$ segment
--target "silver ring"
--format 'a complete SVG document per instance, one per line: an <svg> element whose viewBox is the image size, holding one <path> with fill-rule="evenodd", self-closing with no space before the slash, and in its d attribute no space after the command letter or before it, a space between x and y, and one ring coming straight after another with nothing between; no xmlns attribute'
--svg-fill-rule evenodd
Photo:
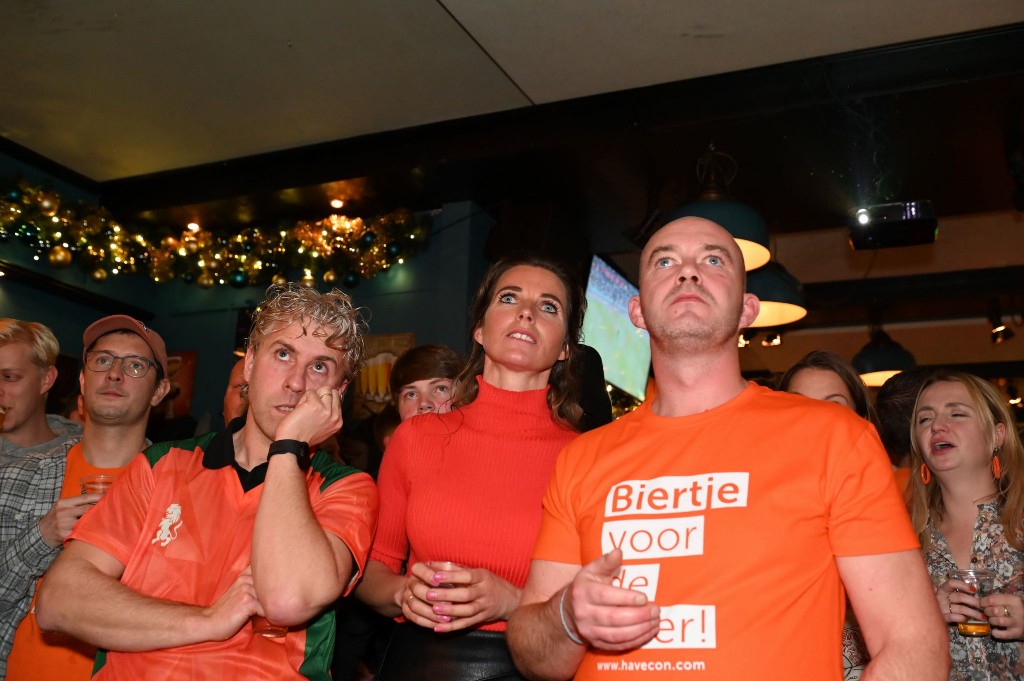
<svg viewBox="0 0 1024 681"><path fill-rule="evenodd" d="M1004 617L1009 618L1010 616L1009 610L1008 610L1007 606L1003 605L1004 611Z"/></svg>

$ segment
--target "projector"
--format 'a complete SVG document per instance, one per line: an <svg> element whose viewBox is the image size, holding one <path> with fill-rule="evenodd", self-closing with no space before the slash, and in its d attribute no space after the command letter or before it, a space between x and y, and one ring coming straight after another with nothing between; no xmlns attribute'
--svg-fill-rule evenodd
<svg viewBox="0 0 1024 681"><path fill-rule="evenodd" d="M938 227L933 205L930 200L922 200L874 205L858 210L850 227L850 245L855 250L877 249L935 243Z"/></svg>

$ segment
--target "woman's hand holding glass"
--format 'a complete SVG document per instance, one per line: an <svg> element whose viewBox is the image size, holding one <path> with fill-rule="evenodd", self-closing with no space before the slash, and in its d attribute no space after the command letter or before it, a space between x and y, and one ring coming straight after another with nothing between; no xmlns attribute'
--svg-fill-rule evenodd
<svg viewBox="0 0 1024 681"><path fill-rule="evenodd" d="M977 596L974 595L975 591L974 587L961 580L949 578L937 589L936 595L940 610L946 622L951 623L963 623L971 619L980 620L985 617L982 607Z"/></svg>
<svg viewBox="0 0 1024 681"><path fill-rule="evenodd" d="M502 578L483 568L471 568L449 564L442 566L437 563L415 563L407 572L402 605L403 614L410 621L438 632L449 632L473 627L479 624L507 619L519 604L521 590Z"/></svg>
<svg viewBox="0 0 1024 681"><path fill-rule="evenodd" d="M991 636L996 639L1007 640L1017 640L1024 639L1024 602L1017 594L1001 593L995 593L980 599L980 604L992 627Z"/></svg>

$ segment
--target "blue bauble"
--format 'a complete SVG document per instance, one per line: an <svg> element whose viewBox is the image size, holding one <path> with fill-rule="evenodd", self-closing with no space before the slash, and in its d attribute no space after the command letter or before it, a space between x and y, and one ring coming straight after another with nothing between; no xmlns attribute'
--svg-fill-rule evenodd
<svg viewBox="0 0 1024 681"><path fill-rule="evenodd" d="M228 283L231 287L240 289L245 287L248 282L248 278L246 274L243 270L234 270L228 275L227 280Z"/></svg>
<svg viewBox="0 0 1024 681"><path fill-rule="evenodd" d="M401 250L400 246L396 244L389 244L387 247L387 251L388 255L392 257L396 257L400 254Z"/></svg>
<svg viewBox="0 0 1024 681"><path fill-rule="evenodd" d="M347 273L343 279L343 283L348 289L352 289L358 286L360 279L358 274L354 273Z"/></svg>
<svg viewBox="0 0 1024 681"><path fill-rule="evenodd" d="M363 249L368 248L372 246L376 239L376 234L373 232L365 232L360 239L360 244Z"/></svg>

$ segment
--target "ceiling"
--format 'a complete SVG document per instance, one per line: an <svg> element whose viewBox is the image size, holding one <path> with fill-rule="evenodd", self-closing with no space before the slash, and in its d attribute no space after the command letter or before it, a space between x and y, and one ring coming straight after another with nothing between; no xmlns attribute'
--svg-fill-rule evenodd
<svg viewBox="0 0 1024 681"><path fill-rule="evenodd" d="M432 208L448 201L473 200L497 218L491 249L519 246L604 254L631 275L638 243L661 215L694 195L696 159L711 143L736 157L740 169L731 191L768 218L778 259L804 282L811 310L804 331L862 326L875 317L889 323L978 318L994 296L1005 311L1023 312L1024 224L1024 5L1019 0L814 2L730 0L713 3L674 0L598 1L567 3L475 0L281 3L253 1L146 3L115 1L6 0L0 4L0 62L9 65L0 81L0 150L92 191L123 221L180 226L189 221L230 229L244 222L323 216L328 198L347 198L346 211L369 214L399 207ZM925 198L935 201L941 235L935 246L854 254L845 244L845 226L852 210L867 202ZM755 360L771 370L780 361L766 355Z"/></svg>

